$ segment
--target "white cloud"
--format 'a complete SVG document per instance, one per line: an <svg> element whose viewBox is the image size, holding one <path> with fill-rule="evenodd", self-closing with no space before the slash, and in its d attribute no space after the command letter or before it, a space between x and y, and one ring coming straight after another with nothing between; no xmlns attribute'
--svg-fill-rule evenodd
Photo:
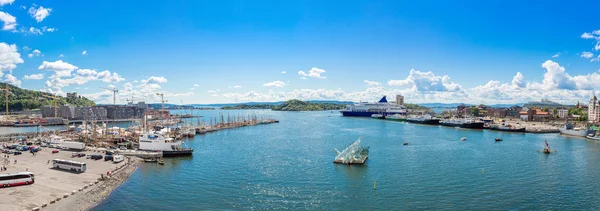
<svg viewBox="0 0 600 211"><path fill-rule="evenodd" d="M120 76L115 72L114 71L111 75L111 72L107 70L100 72L97 74L98 80L101 80L106 83L116 83L126 80Z"/></svg>
<svg viewBox="0 0 600 211"><path fill-rule="evenodd" d="M41 35L43 34L41 30L34 27L30 27L28 31L28 33L36 35Z"/></svg>
<svg viewBox="0 0 600 211"><path fill-rule="evenodd" d="M546 69L547 72L544 75L543 83L543 87L547 90L554 89L552 88L575 90L577 87L571 76L565 72L565 68L561 66L557 63L548 59L547 61L542 64L542 67Z"/></svg>
<svg viewBox="0 0 600 211"><path fill-rule="evenodd" d="M199 85L198 84L194 84L193 87L199 87Z"/></svg>
<svg viewBox="0 0 600 211"><path fill-rule="evenodd" d="M64 54L60 54L59 57L59 58L63 58L64 56Z"/></svg>
<svg viewBox="0 0 600 211"><path fill-rule="evenodd" d="M268 87L282 87L286 85L285 82L279 81L272 81L274 82L269 82L264 84L263 86Z"/></svg>
<svg viewBox="0 0 600 211"><path fill-rule="evenodd" d="M381 83L376 81L364 80L365 84L366 82L368 86L380 86L381 84Z"/></svg>
<svg viewBox="0 0 600 211"><path fill-rule="evenodd" d="M41 6L40 6L36 9L35 7L31 7L28 12L32 18L34 18L38 23L42 21L48 16L49 16L52 10L51 8L45 8Z"/></svg>
<svg viewBox="0 0 600 211"><path fill-rule="evenodd" d="M134 80L133 83L138 83L139 81L138 80Z"/></svg>
<svg viewBox="0 0 600 211"><path fill-rule="evenodd" d="M312 69L307 72L309 73L307 73L303 71L298 71L298 74L304 78L305 79L304 77L311 77L321 79L328 79L324 76L321 76L321 74L326 72L325 70L314 67Z"/></svg>
<svg viewBox="0 0 600 211"><path fill-rule="evenodd" d="M591 52L582 52L581 57L587 59L591 59L589 58L593 57L594 54Z"/></svg>
<svg viewBox="0 0 600 211"><path fill-rule="evenodd" d="M40 80L44 78L44 75L40 73L40 74L25 75L23 79L24 80Z"/></svg>
<svg viewBox="0 0 600 211"><path fill-rule="evenodd" d="M306 77L301 77L300 79L304 80L308 79Z"/></svg>
<svg viewBox="0 0 600 211"><path fill-rule="evenodd" d="M10 84L14 85L15 86L20 87L22 82L15 77L11 74L6 74L5 77L4 82Z"/></svg>
<svg viewBox="0 0 600 211"><path fill-rule="evenodd" d="M50 70L55 71L54 75L51 76L51 78L56 77L66 77L71 76L71 72L76 69L78 69L78 67L68 63L61 60L58 60L54 62L43 61L43 63L37 68L40 70Z"/></svg>
<svg viewBox="0 0 600 211"><path fill-rule="evenodd" d="M82 55L87 55L87 51L85 49L82 53Z"/></svg>
<svg viewBox="0 0 600 211"><path fill-rule="evenodd" d="M553 58L558 58L559 57L561 53L559 52L560 53L556 53L556 54L551 57Z"/></svg>
<svg viewBox="0 0 600 211"><path fill-rule="evenodd" d="M214 90L210 90L206 91L209 93L213 93L221 91L218 89Z"/></svg>
<svg viewBox="0 0 600 211"><path fill-rule="evenodd" d="M457 84L450 81L450 77L446 75L442 76L436 76L432 71L426 72L422 72L414 69L410 69L409 75L406 79L398 80L392 80L388 81L388 86L396 86L405 88L409 88L415 91L457 91L461 89L461 86Z"/></svg>
<svg viewBox="0 0 600 211"><path fill-rule="evenodd" d="M210 96L216 97L219 95L217 94L213 94Z"/></svg>
<svg viewBox="0 0 600 211"><path fill-rule="evenodd" d="M43 28L42 26L42 31L47 32L54 32L58 30L58 29L50 27L44 26Z"/></svg>
<svg viewBox="0 0 600 211"><path fill-rule="evenodd" d="M236 85L231 88L242 88L242 86L238 85Z"/></svg>
<svg viewBox="0 0 600 211"><path fill-rule="evenodd" d="M11 4L15 1L13 0L0 0L0 6L2 6L7 4Z"/></svg>
<svg viewBox="0 0 600 211"><path fill-rule="evenodd" d="M0 71L4 70L8 70L11 71L15 68L17 64L20 64L24 62L20 55L20 54L17 49L17 46L14 44L9 45L9 44L2 42L0 42Z"/></svg>
<svg viewBox="0 0 600 211"><path fill-rule="evenodd" d="M3 30L7 31L10 30L14 30L16 27L17 26L16 19L15 17L7 13L0 11L0 21L2 21L4 23L2 29Z"/></svg>
<svg viewBox="0 0 600 211"><path fill-rule="evenodd" d="M191 91L195 90L195 88L191 87L193 88L188 89Z"/></svg>
<svg viewBox="0 0 600 211"><path fill-rule="evenodd" d="M162 77L152 76L146 79L141 81L142 83L147 84L151 84L166 83L168 80L165 78L161 76Z"/></svg>
<svg viewBox="0 0 600 211"><path fill-rule="evenodd" d="M281 71L281 74L286 74L288 72L284 71Z"/></svg>
<svg viewBox="0 0 600 211"><path fill-rule="evenodd" d="M28 54L28 57L31 58L35 56L39 56L43 54L40 53L42 52L37 49L35 49L32 53Z"/></svg>
<svg viewBox="0 0 600 211"><path fill-rule="evenodd" d="M517 72L515 76L513 77L512 84L517 87L524 88L526 85L523 74L521 72Z"/></svg>
<svg viewBox="0 0 600 211"><path fill-rule="evenodd" d="M596 37L594 36L590 33L586 32L582 34L581 37L581 38L586 39L593 39Z"/></svg>
<svg viewBox="0 0 600 211"><path fill-rule="evenodd" d="M26 51L30 51L32 49L27 46L23 46L22 49Z"/></svg>

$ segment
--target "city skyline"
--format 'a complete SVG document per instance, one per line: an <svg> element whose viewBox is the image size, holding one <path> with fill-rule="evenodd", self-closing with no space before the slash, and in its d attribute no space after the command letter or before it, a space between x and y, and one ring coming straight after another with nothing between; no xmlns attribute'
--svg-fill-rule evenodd
<svg viewBox="0 0 600 211"><path fill-rule="evenodd" d="M134 2L36 2L21 0L1 0L0 5L0 58L1 80L20 87L63 95L68 92L76 92L99 103L112 104L113 92L103 88L119 88L117 103L124 104L128 98L155 103L161 101L155 93L164 93L170 104L197 104L282 101L291 99L310 100L373 101L383 96L404 95L406 103L442 103L507 104L537 101L543 98L566 104L588 101L600 88L600 25L594 22L594 9L599 3L573 3L532 1L525 3L514 1L490 2L465 1L460 4L437 2L434 8L427 2L300 1L296 2L257 1L251 3L240 1L207 2L203 1L181 2L175 5L159 1L149 1L142 5Z"/></svg>

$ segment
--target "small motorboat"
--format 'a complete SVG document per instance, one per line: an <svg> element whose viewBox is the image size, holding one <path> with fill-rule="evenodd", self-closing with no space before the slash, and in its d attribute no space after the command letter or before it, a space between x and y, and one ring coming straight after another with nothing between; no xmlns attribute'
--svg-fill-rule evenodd
<svg viewBox="0 0 600 211"><path fill-rule="evenodd" d="M503 141L503 139L501 138L496 138L495 140L496 142Z"/></svg>
<svg viewBox="0 0 600 211"><path fill-rule="evenodd" d="M459 140L464 141L468 140L467 139L466 137L463 137Z"/></svg>
<svg viewBox="0 0 600 211"><path fill-rule="evenodd" d="M408 145L408 142L404 142L403 145Z"/></svg>
<svg viewBox="0 0 600 211"><path fill-rule="evenodd" d="M164 165L164 161L165 160L161 159L159 160L158 161L159 166L160 165Z"/></svg>

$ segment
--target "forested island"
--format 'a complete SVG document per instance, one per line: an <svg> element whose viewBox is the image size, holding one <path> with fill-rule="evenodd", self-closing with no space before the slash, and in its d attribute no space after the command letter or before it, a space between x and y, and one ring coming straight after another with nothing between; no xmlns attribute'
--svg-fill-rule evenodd
<svg viewBox="0 0 600 211"><path fill-rule="evenodd" d="M347 104L328 103L308 102L297 100L288 100L278 105L268 104L243 104L232 106L225 106L220 108L223 110L232 110L255 109L270 109L276 111L311 111L334 110L339 110L344 108Z"/></svg>
<svg viewBox="0 0 600 211"><path fill-rule="evenodd" d="M27 109L31 110L34 109L38 109L43 106L50 105L50 106L54 105L53 100L54 95L44 92L24 89L8 84L8 90L12 93L8 95L9 111L19 111ZM68 97L56 96L56 104L59 106L63 105L68 104L76 106L94 106L97 104L92 101L82 96ZM1 96L0 97L0 111L5 111L5 99L4 92L0 92ZM6 83L0 83L0 88L6 88ZM51 96L49 97L45 97L42 95Z"/></svg>

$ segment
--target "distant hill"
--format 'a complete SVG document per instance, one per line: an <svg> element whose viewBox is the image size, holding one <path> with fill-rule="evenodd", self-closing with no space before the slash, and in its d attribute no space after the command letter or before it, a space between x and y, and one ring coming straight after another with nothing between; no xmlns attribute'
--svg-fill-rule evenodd
<svg viewBox="0 0 600 211"><path fill-rule="evenodd" d="M26 109L38 109L43 106L50 105L54 105L52 98L43 97L42 95L54 96L53 94L37 91L24 89L8 84L8 90L12 93L9 97L9 111L20 111ZM92 106L96 105L94 102L82 96L65 98L67 97L58 96L56 99L56 104L59 106L67 104L78 106ZM5 103L6 103L3 91L0 91L0 111L5 111ZM5 88L7 84L3 83L0 83L0 88Z"/></svg>
<svg viewBox="0 0 600 211"><path fill-rule="evenodd" d="M288 100L290 101L286 101L279 105L273 107L272 110L277 111L311 111L334 110L338 110L342 109L347 105L345 104L323 103L322 102L324 101L314 102L308 102L297 100Z"/></svg>

